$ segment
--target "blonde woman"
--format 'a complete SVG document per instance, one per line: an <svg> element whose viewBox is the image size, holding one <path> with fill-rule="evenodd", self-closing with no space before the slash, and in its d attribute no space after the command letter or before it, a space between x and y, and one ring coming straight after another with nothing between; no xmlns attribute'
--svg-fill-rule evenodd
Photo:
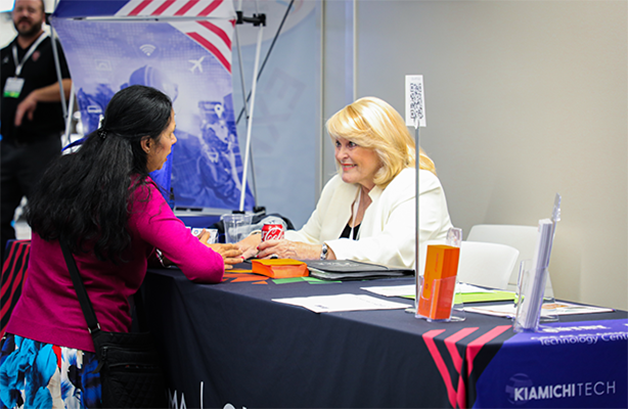
<svg viewBox="0 0 628 409"><path fill-rule="evenodd" d="M261 243L259 234L250 236L239 244L249 257L264 258L274 256L304 260L309 259L347 259L413 268L415 257L415 143L402 118L396 110L383 100L372 97L364 97L347 106L332 116L327 122L327 130L334 144L338 173L325 185L318 203L308 222L299 231L287 231L284 240L271 240ZM430 240L444 240L448 229L452 227L442 186L436 175L434 164L419 148L420 184L419 204L420 212L420 243Z"/></svg>

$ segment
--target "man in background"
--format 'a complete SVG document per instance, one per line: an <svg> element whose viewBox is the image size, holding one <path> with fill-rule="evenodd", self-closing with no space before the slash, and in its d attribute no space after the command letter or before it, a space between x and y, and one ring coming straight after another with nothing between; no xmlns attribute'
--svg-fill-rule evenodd
<svg viewBox="0 0 628 409"><path fill-rule="evenodd" d="M18 34L16 38L6 47L0 53L2 93L1 105L0 178L1 256L4 261L6 242L15 238L15 232L12 222L16 210L24 196L28 197L32 189L52 160L59 156L61 151L61 137L65 124L61 102L60 87L55 66L51 39L43 29L45 18L45 8L43 0L16 0L12 14L13 22ZM66 100L71 95L71 81L66 61L58 41L57 46L63 88Z"/></svg>

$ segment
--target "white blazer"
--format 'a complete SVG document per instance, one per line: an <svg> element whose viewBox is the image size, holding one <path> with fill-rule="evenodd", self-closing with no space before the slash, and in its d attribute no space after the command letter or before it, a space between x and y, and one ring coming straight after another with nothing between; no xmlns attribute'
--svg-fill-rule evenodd
<svg viewBox="0 0 628 409"><path fill-rule="evenodd" d="M298 231L286 231L285 239L313 244L326 243L334 252L337 259L349 259L403 267L414 268L415 260L415 168L405 168L384 190L376 186L368 193L372 201L367 209L361 223L357 240L339 237L351 218L351 207L357 195L359 185L344 183L339 175L334 176L325 186L315 210L306 224ZM419 206L420 218L420 244L432 240L440 240L444 243L448 229L452 227L442 186L438 178L432 173L426 170L419 170L420 182Z"/></svg>

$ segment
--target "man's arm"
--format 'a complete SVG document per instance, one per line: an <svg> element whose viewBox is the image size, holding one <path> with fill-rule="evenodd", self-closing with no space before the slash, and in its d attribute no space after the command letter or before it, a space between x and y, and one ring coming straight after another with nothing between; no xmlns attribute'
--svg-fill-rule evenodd
<svg viewBox="0 0 628 409"><path fill-rule="evenodd" d="M34 90L17 106L14 125L19 127L25 114L29 120L33 120L33 115L38 102L60 102L61 98L59 82ZM70 96L72 84L72 80L68 78L62 80L63 88L66 102Z"/></svg>

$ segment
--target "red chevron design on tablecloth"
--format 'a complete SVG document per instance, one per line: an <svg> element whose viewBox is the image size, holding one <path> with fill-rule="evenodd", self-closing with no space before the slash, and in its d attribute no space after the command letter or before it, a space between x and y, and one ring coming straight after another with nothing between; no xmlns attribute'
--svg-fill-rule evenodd
<svg viewBox="0 0 628 409"><path fill-rule="evenodd" d="M463 409L467 407L465 378L463 371L463 361L467 360L467 376L471 373L475 358L484 345L504 332L509 329L512 325L502 325L493 328L469 343L467 347L464 360L460 355L455 343L477 331L480 327L470 327L461 329L444 340L446 346L458 375L458 382L457 389L452 383L451 378L447 366L436 345L434 338L447 330L439 329L429 331L422 335L425 343L445 384L450 404L454 408L458 408Z"/></svg>
<svg viewBox="0 0 628 409"><path fill-rule="evenodd" d="M235 24L235 13L232 0L218 0L206 1L196 0L131 0L114 15L121 17L151 17L174 18L166 22L192 39L216 57L229 73L231 73L232 39L233 28ZM212 20L190 20L186 19L177 20L176 17L210 17Z"/></svg>

